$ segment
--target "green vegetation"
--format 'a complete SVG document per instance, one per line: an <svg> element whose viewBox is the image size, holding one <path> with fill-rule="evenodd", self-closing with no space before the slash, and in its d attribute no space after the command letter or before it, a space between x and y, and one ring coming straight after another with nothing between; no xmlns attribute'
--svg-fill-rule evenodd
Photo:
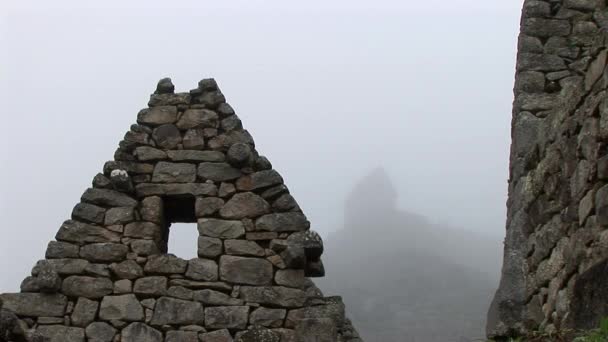
<svg viewBox="0 0 608 342"><path fill-rule="evenodd" d="M608 317L602 320L599 328L588 331L575 333L575 331L563 331L552 333L542 333L536 332L530 333L530 335L526 337L511 338L503 342L566 342L570 341L575 342L608 342ZM571 340L573 335L578 337ZM497 342L493 340L488 341L489 342Z"/></svg>
<svg viewBox="0 0 608 342"><path fill-rule="evenodd" d="M608 342L608 318L604 318L601 322L599 328L588 332L581 336L575 339L573 342Z"/></svg>

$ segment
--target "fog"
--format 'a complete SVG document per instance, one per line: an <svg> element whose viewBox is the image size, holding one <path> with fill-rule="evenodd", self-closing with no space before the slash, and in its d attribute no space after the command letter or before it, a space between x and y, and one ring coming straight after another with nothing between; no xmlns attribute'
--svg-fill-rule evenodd
<svg viewBox="0 0 608 342"><path fill-rule="evenodd" d="M2 117L0 187L2 234L0 241L0 292L16 290L57 231L105 161L111 159L116 147L161 77L171 77L178 91L189 91L203 78L213 76L255 140L257 149L271 160L317 231L325 238L340 242L338 231L345 228L345 202L355 185L377 168L384 169L394 188L397 208L426 218L432 224L472 232L500 246L504 230L513 78L521 2L496 0L411 1L356 0L290 2L284 1L112 1L96 2L70 1L0 1L0 96ZM172 242L173 253L187 256L195 254L195 244L187 236ZM379 195L372 191L363 195L372 201ZM382 224L372 227L380 235ZM492 256L497 272L500 261Z"/></svg>

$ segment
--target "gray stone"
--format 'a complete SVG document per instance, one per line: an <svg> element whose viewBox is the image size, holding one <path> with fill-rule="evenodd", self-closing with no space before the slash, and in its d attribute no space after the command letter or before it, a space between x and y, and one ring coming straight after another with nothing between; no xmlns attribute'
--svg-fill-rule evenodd
<svg viewBox="0 0 608 342"><path fill-rule="evenodd" d="M224 243L226 254L232 255L249 256L256 256L261 257L265 256L265 252L263 248L257 243L253 241L241 240L226 240Z"/></svg>
<svg viewBox="0 0 608 342"><path fill-rule="evenodd" d="M206 259L196 258L189 261L187 269L185 276L194 280L207 281L214 281L218 280L218 266L216 262L212 260Z"/></svg>
<svg viewBox="0 0 608 342"><path fill-rule="evenodd" d="M162 274L180 274L185 272L188 262L171 254L165 254L161 255L156 255L148 257L148 261L144 267L144 271L147 273Z"/></svg>
<svg viewBox="0 0 608 342"><path fill-rule="evenodd" d="M252 151L250 145L242 143L238 143L231 146L228 150L226 156L229 163L234 166L238 167L242 167L248 164L252 161L253 156Z"/></svg>
<svg viewBox="0 0 608 342"><path fill-rule="evenodd" d="M292 195L288 193L282 195L272 203L272 207L275 211L282 212L295 210L299 210L299 207L296 201Z"/></svg>
<svg viewBox="0 0 608 342"><path fill-rule="evenodd" d="M172 161L181 162L222 162L226 159L224 154L220 152L212 151L185 150L184 150L172 150L167 152L168 156Z"/></svg>
<svg viewBox="0 0 608 342"><path fill-rule="evenodd" d="M86 337L91 341L108 342L112 342L117 332L117 330L113 327L107 323L103 322L95 322L87 326L85 330Z"/></svg>
<svg viewBox="0 0 608 342"><path fill-rule="evenodd" d="M218 90L214 90L216 91L207 91L202 93L202 95L201 95L196 98L196 102L197 102L203 105L207 108L217 108L220 104L225 102L225 98L223 94Z"/></svg>
<svg viewBox="0 0 608 342"><path fill-rule="evenodd" d="M212 215L219 211L224 205L224 201L220 198L216 197L200 197L196 199L195 206L195 211L196 217L200 218L203 217Z"/></svg>
<svg viewBox="0 0 608 342"><path fill-rule="evenodd" d="M208 147L213 150L227 151L233 144L240 143L250 144L253 148L254 144L253 139L247 130L234 130L223 134L219 135L215 137L208 142Z"/></svg>
<svg viewBox="0 0 608 342"><path fill-rule="evenodd" d="M281 328L277 329L272 329L272 331L280 336L280 342L299 342L296 338L295 331L291 329L288 329ZM364 341L356 340L352 340L348 342L362 342Z"/></svg>
<svg viewBox="0 0 608 342"><path fill-rule="evenodd" d="M81 199L84 202L95 204L100 206L109 207L135 207L138 202L126 194L113 190L92 188L88 188L82 196Z"/></svg>
<svg viewBox="0 0 608 342"><path fill-rule="evenodd" d="M585 76L585 91L589 91L598 79L602 76L604 71L606 67L606 63L608 56L608 50L604 50L599 53L595 60L592 61L590 65Z"/></svg>
<svg viewBox="0 0 608 342"><path fill-rule="evenodd" d="M207 333L204 333L200 335L200 341L203 342L233 342L233 340L228 330L227 329L223 329Z"/></svg>
<svg viewBox="0 0 608 342"><path fill-rule="evenodd" d="M171 297L172 297L185 300L193 300L193 290L188 289L182 286L171 286L167 291L167 295Z"/></svg>
<svg viewBox="0 0 608 342"><path fill-rule="evenodd" d="M228 284L224 282L210 282L196 281L184 279L173 279L169 282L171 286L184 286L184 287L197 290L198 289L210 289L222 291L230 291L233 289L232 285Z"/></svg>
<svg viewBox="0 0 608 342"><path fill-rule="evenodd" d="M162 234L160 226L154 223L150 222L144 222L140 221L127 224L124 229L124 236L127 237L142 239L160 240Z"/></svg>
<svg viewBox="0 0 608 342"><path fill-rule="evenodd" d="M120 242L120 235L102 227L93 225L71 220L67 220L62 225L56 235L56 239L60 241L79 243L79 244L88 243L115 242Z"/></svg>
<svg viewBox="0 0 608 342"><path fill-rule="evenodd" d="M92 182L92 184L94 188L105 188L103 189L111 188L111 184L110 180L101 173L98 173L94 178Z"/></svg>
<svg viewBox="0 0 608 342"><path fill-rule="evenodd" d="M89 261L81 259L53 259L49 260L43 260L39 261L33 269L32 272L33 275L37 276L46 264L50 264L57 273L61 275L72 275L83 274L89 265Z"/></svg>
<svg viewBox="0 0 608 342"><path fill-rule="evenodd" d="M110 209L106 212L105 217L104 223L106 226L115 225L123 225L132 222L135 218L135 209L132 207L116 207Z"/></svg>
<svg viewBox="0 0 608 342"><path fill-rule="evenodd" d="M45 261L37 263L36 267L38 268L36 276L36 285L39 291L46 293L57 293L61 288L62 280L52 262Z"/></svg>
<svg viewBox="0 0 608 342"><path fill-rule="evenodd" d="M117 320L133 322L134 321L143 321L144 317L144 310L134 294L124 294L126 295L114 296L108 296L104 297L101 303L100 313L99 315L101 319L106 321Z"/></svg>
<svg viewBox="0 0 608 342"><path fill-rule="evenodd" d="M149 108L141 110L138 114L137 118L137 122L144 125L157 126L175 123L177 119L177 106L156 106L158 107Z"/></svg>
<svg viewBox="0 0 608 342"><path fill-rule="evenodd" d="M231 219L254 218L270 212L270 205L261 197L251 192L236 193L222 208L220 211L220 216L227 219Z"/></svg>
<svg viewBox="0 0 608 342"><path fill-rule="evenodd" d="M259 326L255 326L251 329L237 335L236 342L280 342L280 336L276 333L268 329Z"/></svg>
<svg viewBox="0 0 608 342"><path fill-rule="evenodd" d="M290 212L286 213L279 213L264 215L255 221L255 226L256 230L260 231L289 232L303 231L309 229L310 223L304 214L296 212Z"/></svg>
<svg viewBox="0 0 608 342"><path fill-rule="evenodd" d="M182 142L181 134L179 130L175 125L171 124L165 124L153 129L152 137L158 146L164 149L172 149L176 148L178 144Z"/></svg>
<svg viewBox="0 0 608 342"><path fill-rule="evenodd" d="M136 280L134 286L133 291L135 294L149 296L161 296L165 295L167 291L168 281L166 277L158 276L151 276L142 278Z"/></svg>
<svg viewBox="0 0 608 342"><path fill-rule="evenodd" d="M241 120L235 115L231 115L221 120L220 125L221 129L222 129L226 132L228 132L234 130L239 130L243 128Z"/></svg>
<svg viewBox="0 0 608 342"><path fill-rule="evenodd" d="M64 242L56 241L49 241L45 255L47 259L76 258L80 257L79 256L79 246L72 244Z"/></svg>
<svg viewBox="0 0 608 342"><path fill-rule="evenodd" d="M205 309L205 327L212 329L245 329L247 326L249 311L249 306L220 306L218 307L209 307Z"/></svg>
<svg viewBox="0 0 608 342"><path fill-rule="evenodd" d="M113 171L118 170L122 171L126 171L131 174L151 174L153 170L154 165L147 163L142 163L131 161L109 161L104 164L104 173L109 176L110 176ZM117 204L115 205L108 205L111 206L131 206L126 204Z"/></svg>
<svg viewBox="0 0 608 342"><path fill-rule="evenodd" d="M198 342L198 336L197 332L191 331L168 331L166 337L165 342Z"/></svg>
<svg viewBox="0 0 608 342"><path fill-rule="evenodd" d="M278 286L241 286L240 293L240 297L247 302L259 303L263 305L274 306L289 308L293 308L302 307L306 301L307 297L305 292L301 290Z"/></svg>
<svg viewBox="0 0 608 342"><path fill-rule="evenodd" d="M198 256L202 258L214 258L218 256L222 253L222 240L215 238L208 237L204 236L199 236L198 241Z"/></svg>
<svg viewBox="0 0 608 342"><path fill-rule="evenodd" d="M152 318L151 324L159 326L163 325L172 324L186 325L193 324L202 324L204 320L203 304L197 302L187 301L166 297L161 297L157 301Z"/></svg>
<svg viewBox="0 0 608 342"><path fill-rule="evenodd" d="M261 156L257 157L254 163L254 169L257 171L269 170L272 169L272 165L270 161L264 156Z"/></svg>
<svg viewBox="0 0 608 342"><path fill-rule="evenodd" d="M85 275L88 275L96 277L102 277L109 278L111 275L109 268L107 264L94 263L90 263L85 269Z"/></svg>
<svg viewBox="0 0 608 342"><path fill-rule="evenodd" d="M132 293L133 288L133 284L131 280L127 279L122 279L114 282L114 286L113 293L116 294L125 294Z"/></svg>
<svg viewBox="0 0 608 342"><path fill-rule="evenodd" d="M180 118L176 125L178 128L183 130L195 128L217 128L219 125L219 118L217 114L213 111L205 109L189 109L184 112Z"/></svg>
<svg viewBox="0 0 608 342"><path fill-rule="evenodd" d="M136 322L137 323L132 323L122 330L121 335L121 342L163 342L163 336L161 332L147 325L142 323Z"/></svg>
<svg viewBox="0 0 608 342"><path fill-rule="evenodd" d="M195 291L193 297L194 300L202 303L206 305L219 306L234 306L243 305L243 301L239 299L232 297L221 292L216 291L207 289Z"/></svg>
<svg viewBox="0 0 608 342"><path fill-rule="evenodd" d="M289 192L288 188L283 184L281 184L276 186L269 188L261 193L262 198L266 199L268 201L277 198L281 195Z"/></svg>
<svg viewBox="0 0 608 342"><path fill-rule="evenodd" d="M273 272L273 267L271 263L265 259L230 256L225 255L220 258L220 276L221 280L233 283L252 285L268 285L272 284Z"/></svg>
<svg viewBox="0 0 608 342"><path fill-rule="evenodd" d="M59 294L29 293L6 293L4 294L0 294L0 302L2 302L2 308L9 310L20 316L33 316L37 317L41 316L48 317L63 317L67 304L67 300L66 296Z"/></svg>
<svg viewBox="0 0 608 342"><path fill-rule="evenodd" d="M140 197L160 195L167 196L178 195L207 196L213 196L217 195L217 188L214 184L202 183L187 183L169 184L147 183L143 183L136 186L136 192Z"/></svg>
<svg viewBox="0 0 608 342"><path fill-rule="evenodd" d="M517 70L542 71L548 72L553 71L559 71L567 69L567 67L563 59L558 56L554 55L547 54L527 53L521 53L518 58L517 65Z"/></svg>
<svg viewBox="0 0 608 342"><path fill-rule="evenodd" d="M236 183L236 188L240 191L251 191L272 186L282 184L283 180L279 173L274 170L264 170L239 178Z"/></svg>
<svg viewBox="0 0 608 342"><path fill-rule="evenodd" d="M157 196L145 197L141 202L140 212L142 220L151 222L159 224L162 224L163 218L163 203L161 198Z"/></svg>
<svg viewBox="0 0 608 342"><path fill-rule="evenodd" d="M326 318L311 318L299 321L295 330L297 341L306 342L334 342L338 340L338 335L336 322Z"/></svg>
<svg viewBox="0 0 608 342"><path fill-rule="evenodd" d="M101 224L104 222L104 217L106 210L98 206L86 203L78 203L74 208L72 212L72 219L79 220L92 223Z"/></svg>
<svg viewBox="0 0 608 342"><path fill-rule="evenodd" d="M253 325L258 325L266 327L275 328L279 328L283 325L283 321L286 315L287 311L284 309L272 309L261 307L254 310L251 314L249 323Z"/></svg>
<svg viewBox="0 0 608 342"><path fill-rule="evenodd" d="M522 23L522 33L532 36L543 38L547 38L553 36L565 36L569 35L571 31L571 27L570 23L566 20L559 20L536 18L527 18Z"/></svg>
<svg viewBox="0 0 608 342"><path fill-rule="evenodd" d="M91 300L82 297L78 299L71 316L71 324L78 327L86 327L96 319L97 313L99 306L99 302Z"/></svg>
<svg viewBox="0 0 608 342"><path fill-rule="evenodd" d="M292 328L297 327L300 322L307 319L324 318L328 318L333 322L334 326L344 321L345 319L345 311L344 304L340 302L331 303L331 302L325 305L319 305L306 307L299 309L290 310L285 321L285 327Z"/></svg>
<svg viewBox="0 0 608 342"><path fill-rule="evenodd" d="M183 145L185 149L197 150L201 150L205 148L205 143L204 134L202 129L191 129L186 131L183 138Z"/></svg>
<svg viewBox="0 0 608 342"><path fill-rule="evenodd" d="M200 235L224 239L233 239L242 237L245 233L245 229L243 223L240 221L235 221L223 220L207 218L203 218L198 220L198 230Z"/></svg>
<svg viewBox="0 0 608 342"><path fill-rule="evenodd" d="M63 280L62 289L62 293L70 297L83 297L93 299L99 298L111 294L113 291L113 282L107 278L96 278L85 276L70 276Z"/></svg>
<svg viewBox="0 0 608 342"><path fill-rule="evenodd" d="M163 183L190 183L196 181L196 167L194 164L180 163L158 162L155 167L152 179L152 182Z"/></svg>
<svg viewBox="0 0 608 342"><path fill-rule="evenodd" d="M156 254L160 254L160 250L157 245L155 241L149 240L133 240L131 243L131 249L137 254L143 256L147 256Z"/></svg>
<svg viewBox="0 0 608 342"><path fill-rule="evenodd" d="M127 260L122 262L113 264L110 265L110 269L117 278L122 279L134 279L142 277L144 274L143 270L139 264L133 260Z"/></svg>
<svg viewBox="0 0 608 342"><path fill-rule="evenodd" d="M309 259L316 259L320 257L324 251L324 247L322 239L319 234L311 230L301 232L297 232L290 235L287 240L287 244L290 246L301 246L304 248L306 255Z"/></svg>
<svg viewBox="0 0 608 342"><path fill-rule="evenodd" d="M204 162L199 165L198 172L198 176L204 180L212 180L210 181L220 182L232 180L239 178L241 175L241 170L234 168L227 163Z"/></svg>
<svg viewBox="0 0 608 342"><path fill-rule="evenodd" d="M85 336L84 329L81 328L69 327L61 325L47 325L38 327L37 332L44 337L44 342L85 342Z"/></svg>
<svg viewBox="0 0 608 342"><path fill-rule="evenodd" d="M126 193L132 193L134 189L133 190L133 185L132 180L128 174L128 172L124 170L115 170L110 173L110 178L113 188L118 191Z"/></svg>
<svg viewBox="0 0 608 342"><path fill-rule="evenodd" d="M135 149L134 154L138 161L154 161L163 160L167 159L167 153L161 150L148 146L140 146Z"/></svg>
<svg viewBox="0 0 608 342"><path fill-rule="evenodd" d="M608 185L605 185L596 192L595 199L595 207L597 219L598 223L603 226L608 226Z"/></svg>
<svg viewBox="0 0 608 342"><path fill-rule="evenodd" d="M128 246L122 244L114 243L95 243L93 244L88 244L81 247L80 252L81 257L87 260L94 262L108 262L124 260L129 250Z"/></svg>
<svg viewBox="0 0 608 342"><path fill-rule="evenodd" d="M279 285L295 288L302 288L306 285L307 281L306 276L305 278L304 270L298 269L286 269L284 270L278 270L275 275L275 282Z"/></svg>
<svg viewBox="0 0 608 342"><path fill-rule="evenodd" d="M221 103L223 104L218 105L217 112L224 117L231 115L234 115L235 113L234 109L232 108L230 104L226 103Z"/></svg>
<svg viewBox="0 0 608 342"><path fill-rule="evenodd" d="M174 94L152 94L148 103L148 106L152 107L159 106L175 105L180 107L186 105L190 104L191 98L190 93L178 93Z"/></svg>

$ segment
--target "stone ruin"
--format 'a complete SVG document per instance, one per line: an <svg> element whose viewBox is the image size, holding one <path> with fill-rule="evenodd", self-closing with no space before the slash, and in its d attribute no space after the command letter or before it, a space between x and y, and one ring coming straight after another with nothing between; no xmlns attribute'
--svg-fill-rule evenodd
<svg viewBox="0 0 608 342"><path fill-rule="evenodd" d="M170 79L162 79L146 108L139 112L137 119L120 143L112 161L107 162L72 211L71 218L62 224L54 240L49 243L44 260L39 261L21 285L21 293L0 294L0 341L93 342L230 342L362 342L346 316L341 297L325 297L309 278L325 275L321 258L323 244L319 235L309 229L310 223L269 161L255 150L253 139L224 97L213 79L201 80L198 88L186 93L175 93ZM167 252L172 222L196 223L198 230L198 258L186 261Z"/></svg>
<svg viewBox="0 0 608 342"><path fill-rule="evenodd" d="M588 329L597 327L601 318L608 315L608 210L608 72L606 68L608 51L608 8L605 0L525 0L519 40L512 125L512 137L507 224L502 279L488 315L487 335L499 338L521 335L534 331L552 332L568 329Z"/></svg>

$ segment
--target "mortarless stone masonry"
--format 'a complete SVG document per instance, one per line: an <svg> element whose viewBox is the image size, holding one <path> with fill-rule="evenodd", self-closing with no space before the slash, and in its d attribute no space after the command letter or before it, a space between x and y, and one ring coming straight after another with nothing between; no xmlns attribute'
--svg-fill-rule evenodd
<svg viewBox="0 0 608 342"><path fill-rule="evenodd" d="M502 337L518 335L537 330L548 332L570 328L590 329L597 326L601 317L608 315L608 202L608 75L606 69L608 49L608 13L605 0L526 0L524 4L518 52L512 125L508 211L502 280L489 312L487 329L489 337Z"/></svg>
<svg viewBox="0 0 608 342"><path fill-rule="evenodd" d="M346 317L344 305L339 297L325 297L308 277L324 276L324 269L320 257L323 251L322 239L309 228L310 224L268 160L255 150L253 139L224 97L213 79L201 80L197 88L187 93L175 93L170 79L162 79L150 99L149 107L140 111L134 124L120 143L114 157L93 180L93 187L85 191L71 218L62 224L54 241L49 242L45 260L39 261L21 285L21 293L0 294L0 341L94 342L198 342L293 342L362 342ZM171 222L197 222L200 237L192 245L198 247L199 258L184 260L166 252Z"/></svg>

